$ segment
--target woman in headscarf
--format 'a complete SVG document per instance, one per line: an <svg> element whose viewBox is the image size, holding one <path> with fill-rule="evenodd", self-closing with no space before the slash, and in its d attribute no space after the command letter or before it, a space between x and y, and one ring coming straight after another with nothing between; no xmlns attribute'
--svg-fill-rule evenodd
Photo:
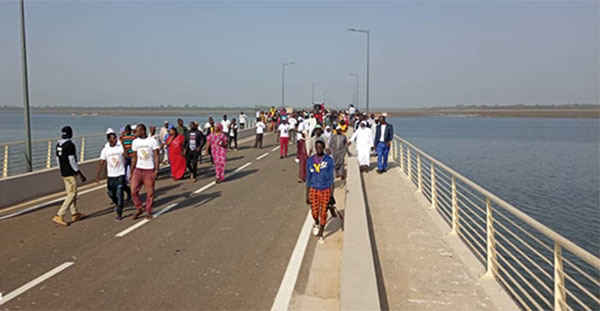
<svg viewBox="0 0 600 311"><path fill-rule="evenodd" d="M225 176L226 155L228 143L228 139L226 135L222 133L223 126L219 123L216 127L213 133L209 134L207 138L207 152L209 151L209 147L212 155L215 167L216 183L219 183L224 180Z"/></svg>
<svg viewBox="0 0 600 311"><path fill-rule="evenodd" d="M169 135L165 143L168 148L168 151L171 168L171 174L174 180L178 180L182 178L186 170L186 164L184 152L184 136L178 133L177 129L174 126L170 125L168 131Z"/></svg>

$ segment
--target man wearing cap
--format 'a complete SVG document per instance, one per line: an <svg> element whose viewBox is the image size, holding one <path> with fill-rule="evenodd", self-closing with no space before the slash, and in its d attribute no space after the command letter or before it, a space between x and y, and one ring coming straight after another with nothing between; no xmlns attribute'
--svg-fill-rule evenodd
<svg viewBox="0 0 600 311"><path fill-rule="evenodd" d="M77 163L75 144L71 140L73 134L71 126L64 126L61 131L61 139L57 142L56 149L56 157L59 168L60 168L61 176L65 186L66 196L65 200L59 209L57 215L53 217L53 221L63 226L67 226L70 224L63 220L67 210L70 209L71 217L71 221L74 222L82 218L84 215L77 210L76 202L77 192L77 184L75 176L79 176L82 182L86 182L86 178L79 169Z"/></svg>
<svg viewBox="0 0 600 311"><path fill-rule="evenodd" d="M387 114L385 113L379 117L379 126L378 124L375 131L374 146L377 151L377 158L378 168L377 172L381 174L382 173L387 171L388 159L389 150L394 136L393 127L391 124L387 124L386 119Z"/></svg>
<svg viewBox="0 0 600 311"><path fill-rule="evenodd" d="M278 138L280 142L280 158L282 159L288 155L289 135L290 126L287 122L287 118L284 116L282 116L282 122L278 127Z"/></svg>
<svg viewBox="0 0 600 311"><path fill-rule="evenodd" d="M122 214L124 202L123 192L127 188L128 189L125 179L125 150L118 142L116 135L113 130L109 128L106 133L107 140L108 144L105 145L101 152L96 178L96 183L100 182L101 173L105 170L107 177L107 189L108 195L115 205L116 221L120 221L122 218Z"/></svg>
<svg viewBox="0 0 600 311"><path fill-rule="evenodd" d="M373 147L373 137L370 130L367 126L367 121L361 121L358 129L354 132L349 141L348 145L351 145L352 141L356 143L356 148L357 156L361 172L368 172L370 161L370 153Z"/></svg>

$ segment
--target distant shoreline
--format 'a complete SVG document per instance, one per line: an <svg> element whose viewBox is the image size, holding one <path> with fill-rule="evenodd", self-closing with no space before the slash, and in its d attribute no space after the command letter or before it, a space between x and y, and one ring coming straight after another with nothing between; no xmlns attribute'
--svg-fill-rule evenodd
<svg viewBox="0 0 600 311"><path fill-rule="evenodd" d="M593 118L600 119L600 108L590 109L586 108L576 109L524 109L425 109L403 110L387 110L388 117L460 117L503 118ZM196 109L192 108L168 109L153 110L149 109L116 109L111 111L106 109L101 109L95 110L91 109L79 108L56 109L50 108L32 108L32 113L60 114L88 115L106 116L115 115L161 116L180 116L184 117L192 115L212 115L217 116L225 114L236 115L243 111L250 116L254 115L254 108L220 109ZM0 112L21 112L23 110L15 107L7 108L0 108ZM377 109L372 112L377 114L386 110Z"/></svg>

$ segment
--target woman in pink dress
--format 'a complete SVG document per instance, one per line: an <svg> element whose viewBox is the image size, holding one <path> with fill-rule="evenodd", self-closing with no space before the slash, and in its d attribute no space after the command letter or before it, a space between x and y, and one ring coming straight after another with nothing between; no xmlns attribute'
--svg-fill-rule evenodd
<svg viewBox="0 0 600 311"><path fill-rule="evenodd" d="M222 132L223 127L219 122L213 132L207 136L207 152L211 151L213 158L215 167L216 179L216 183L219 183L224 180L225 176L226 154L228 142L227 136Z"/></svg>

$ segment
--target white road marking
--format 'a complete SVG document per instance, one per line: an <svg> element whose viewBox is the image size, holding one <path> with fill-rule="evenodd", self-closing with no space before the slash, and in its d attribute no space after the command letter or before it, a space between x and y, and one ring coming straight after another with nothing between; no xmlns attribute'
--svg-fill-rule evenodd
<svg viewBox="0 0 600 311"><path fill-rule="evenodd" d="M73 262L66 262L44 274L22 286L3 297L0 301L0 305L6 303L39 284L55 275L69 267L75 263Z"/></svg>
<svg viewBox="0 0 600 311"><path fill-rule="evenodd" d="M0 220L2 220L10 218L24 214L29 212L34 211L55 203L59 202L64 201L66 197L62 197L57 199L56 199L40 204L6 215L0 217ZM78 192L78 195L82 195L93 191L101 189L107 187L104 185L100 185L102 186L99 186L84 190L85 191Z"/></svg>
<svg viewBox="0 0 600 311"><path fill-rule="evenodd" d="M272 152L275 151L281 147L279 146L276 147L271 150Z"/></svg>
<svg viewBox="0 0 600 311"><path fill-rule="evenodd" d="M309 239L311 227L314 221L313 220L310 212L309 212L300 233L283 278L273 304L271 310L274 311L281 311L288 310L289 304L297 279Z"/></svg>
<svg viewBox="0 0 600 311"><path fill-rule="evenodd" d="M140 221L124 230L116 234L115 237L122 237L133 231L138 228L150 221L148 219L144 219Z"/></svg>
<svg viewBox="0 0 600 311"><path fill-rule="evenodd" d="M260 160L265 157L269 155L269 152L267 152L262 155L256 158L256 160Z"/></svg>
<svg viewBox="0 0 600 311"><path fill-rule="evenodd" d="M180 203L173 203L160 210L153 215L153 218L156 218L162 214L168 211L179 204Z"/></svg>
<svg viewBox="0 0 600 311"><path fill-rule="evenodd" d="M237 172L238 172L242 170L253 163L249 162L245 164L240 167L238 167L235 171L234 169L234 173Z"/></svg>
<svg viewBox="0 0 600 311"><path fill-rule="evenodd" d="M194 190L194 194L197 194L215 185L217 183L214 181L210 183L199 189L195 191Z"/></svg>

